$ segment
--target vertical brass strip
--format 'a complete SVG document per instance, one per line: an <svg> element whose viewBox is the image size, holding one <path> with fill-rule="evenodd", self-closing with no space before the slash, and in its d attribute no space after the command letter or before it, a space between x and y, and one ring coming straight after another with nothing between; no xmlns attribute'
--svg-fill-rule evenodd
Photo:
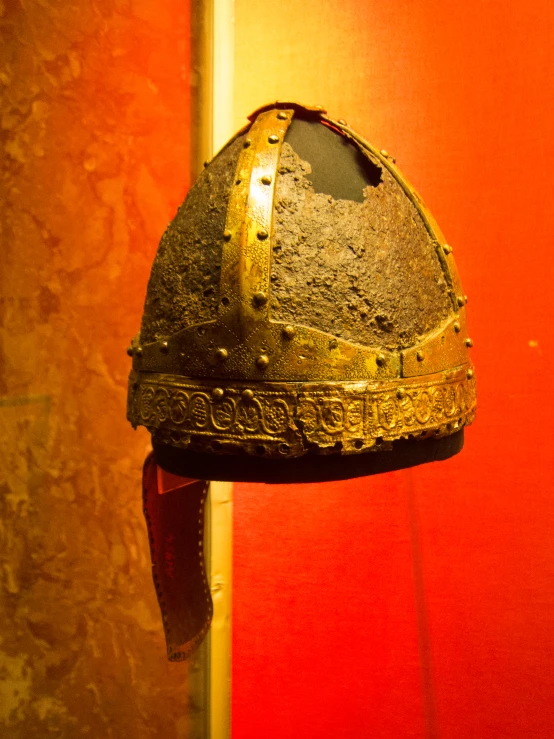
<svg viewBox="0 0 554 739"><path fill-rule="evenodd" d="M243 150L240 155L228 207L225 231L223 237L222 269L221 273L219 319L231 327L239 340L244 340L261 323L267 323L269 319L269 303L273 206L275 186L282 143L293 115L293 110L271 110L259 115L245 137Z"/></svg>

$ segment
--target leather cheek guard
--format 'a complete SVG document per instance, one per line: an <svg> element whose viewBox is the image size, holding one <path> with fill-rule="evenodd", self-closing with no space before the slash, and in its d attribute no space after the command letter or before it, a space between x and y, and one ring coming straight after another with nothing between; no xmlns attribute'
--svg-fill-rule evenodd
<svg viewBox="0 0 554 739"><path fill-rule="evenodd" d="M203 547L205 503L209 485L207 481L187 479L166 473L157 464L153 452L145 460L143 471L143 507L148 530L151 554L153 579L162 616L169 661L179 661L187 659L199 645L208 631L213 613L213 607L206 572Z"/></svg>

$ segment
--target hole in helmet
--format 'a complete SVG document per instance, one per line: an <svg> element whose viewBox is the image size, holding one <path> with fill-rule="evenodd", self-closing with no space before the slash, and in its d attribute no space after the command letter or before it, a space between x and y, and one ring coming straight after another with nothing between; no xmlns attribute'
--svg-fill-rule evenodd
<svg viewBox="0 0 554 739"><path fill-rule="evenodd" d="M354 440L354 447L359 450L360 449L362 449L363 445L363 440L359 439L355 439L357 440Z"/></svg>
<svg viewBox="0 0 554 739"><path fill-rule="evenodd" d="M265 455L266 451L266 450L265 446L261 445L257 445L255 450L258 455Z"/></svg>
<svg viewBox="0 0 554 739"><path fill-rule="evenodd" d="M284 139L302 160L307 161L311 167L311 173L305 176L313 186L315 192L330 195L337 200L351 200L364 203L364 189L369 186L377 187L382 180L382 169L363 154L356 144L340 133L318 121L302 119L295 115Z"/></svg>
<svg viewBox="0 0 554 739"><path fill-rule="evenodd" d="M279 445L279 452L284 455L288 455L290 451L290 448L288 444L283 443Z"/></svg>
<svg viewBox="0 0 554 739"><path fill-rule="evenodd" d="M230 301L228 297L223 297L221 300L221 304L224 306L228 306Z"/></svg>

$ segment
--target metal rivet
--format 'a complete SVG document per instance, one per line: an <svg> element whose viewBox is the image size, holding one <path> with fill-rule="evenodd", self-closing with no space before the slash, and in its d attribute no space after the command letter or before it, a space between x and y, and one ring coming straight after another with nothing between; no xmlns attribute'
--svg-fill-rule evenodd
<svg viewBox="0 0 554 739"><path fill-rule="evenodd" d="M134 350L133 346L129 346L126 351L128 355L128 356L132 357L134 352Z"/></svg>
<svg viewBox="0 0 554 739"><path fill-rule="evenodd" d="M443 252L447 255L451 253L453 251L451 246L447 244L443 245Z"/></svg>
<svg viewBox="0 0 554 739"><path fill-rule="evenodd" d="M267 296L263 291L259 291L254 294L254 303L258 306L262 306L266 304L267 302Z"/></svg>
<svg viewBox="0 0 554 739"><path fill-rule="evenodd" d="M423 361L424 357L424 355L423 351L419 350L418 350L416 354L416 358L418 362L419 362Z"/></svg>
<svg viewBox="0 0 554 739"><path fill-rule="evenodd" d="M160 346L160 351L165 354L167 354L169 350L168 342L167 341L163 341Z"/></svg>
<svg viewBox="0 0 554 739"><path fill-rule="evenodd" d="M288 339L291 339L295 334L295 329L292 325L288 325L284 327L282 332L284 337Z"/></svg>
<svg viewBox="0 0 554 739"><path fill-rule="evenodd" d="M459 307L463 307L465 303L464 298L465 297L459 296L458 295L457 302L457 303Z"/></svg>
<svg viewBox="0 0 554 739"><path fill-rule="evenodd" d="M324 109L322 105L316 105L315 108L317 111L322 112L324 111Z"/></svg>
<svg viewBox="0 0 554 739"><path fill-rule="evenodd" d="M141 346L137 346L134 351L136 356L142 356L143 350Z"/></svg>
<svg viewBox="0 0 554 739"><path fill-rule="evenodd" d="M248 138L244 140L243 146L244 148L248 148L251 144L251 139Z"/></svg>
<svg viewBox="0 0 554 739"><path fill-rule="evenodd" d="M261 180L264 185L270 185L272 181L272 180L271 176L267 175L263 175L265 176L262 176Z"/></svg>
<svg viewBox="0 0 554 739"><path fill-rule="evenodd" d="M212 397L217 400L219 400L223 398L225 393L224 389L217 387L212 390Z"/></svg>
<svg viewBox="0 0 554 739"><path fill-rule="evenodd" d="M209 160L205 160L203 164L204 168L208 167L209 164Z"/></svg>
<svg viewBox="0 0 554 739"><path fill-rule="evenodd" d="M389 154L387 150L386 149L382 149L380 152L380 153L383 157L388 158L389 156Z"/></svg>
<svg viewBox="0 0 554 739"><path fill-rule="evenodd" d="M279 137L275 134L270 134L268 138L268 142L271 144L275 144L279 142Z"/></svg>
<svg viewBox="0 0 554 739"><path fill-rule="evenodd" d="M264 370L269 364L269 357L265 354L263 354L257 358L256 363L257 366L260 370Z"/></svg>
<svg viewBox="0 0 554 739"><path fill-rule="evenodd" d="M470 348L473 347L473 341L469 338L468 337L465 341L465 343L466 347Z"/></svg>
<svg viewBox="0 0 554 739"><path fill-rule="evenodd" d="M288 116L284 111L283 113L282 111L277 114L277 118L280 120L285 120L289 117Z"/></svg>
<svg viewBox="0 0 554 739"><path fill-rule="evenodd" d="M216 358L221 361L225 361L228 357L228 353L227 349L223 348L218 348L216 351Z"/></svg>
<svg viewBox="0 0 554 739"><path fill-rule="evenodd" d="M257 234L257 237L259 240L263 240L267 239L269 234L268 233L266 230L260 229Z"/></svg>
<svg viewBox="0 0 554 739"><path fill-rule="evenodd" d="M460 323L459 322L455 322L453 325L453 330L454 328L455 333L459 333L461 329Z"/></svg>
<svg viewBox="0 0 554 739"><path fill-rule="evenodd" d="M229 241L232 237L232 234L230 230L228 229L226 229L223 233L223 237L225 241Z"/></svg>
<svg viewBox="0 0 554 739"><path fill-rule="evenodd" d="M467 305L468 302L468 296L466 295L464 295L464 300Z"/></svg>
<svg viewBox="0 0 554 739"><path fill-rule="evenodd" d="M241 394L243 399L246 401L250 401L253 399L254 395L253 391L250 389L244 389Z"/></svg>
<svg viewBox="0 0 554 739"><path fill-rule="evenodd" d="M467 378L468 379L472 379L474 375L474 373L473 369L468 369L466 374Z"/></svg>
<svg viewBox="0 0 554 739"><path fill-rule="evenodd" d="M384 365L386 361L386 358L384 354L380 353L376 358L376 362L379 367L385 366Z"/></svg>
<svg viewBox="0 0 554 739"><path fill-rule="evenodd" d="M344 119L340 119L339 118L338 123L344 126L346 126L348 125Z"/></svg>
<svg viewBox="0 0 554 739"><path fill-rule="evenodd" d="M396 395L399 400L400 400L404 399L406 394L404 390L401 387L399 390L398 388Z"/></svg>

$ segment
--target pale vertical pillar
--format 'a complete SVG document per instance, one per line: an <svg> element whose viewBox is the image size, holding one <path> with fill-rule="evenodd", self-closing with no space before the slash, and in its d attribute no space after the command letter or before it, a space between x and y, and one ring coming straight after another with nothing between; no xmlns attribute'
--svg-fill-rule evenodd
<svg viewBox="0 0 554 739"><path fill-rule="evenodd" d="M210 485L210 518L211 522L210 557L211 592L214 606L214 612L210 640L210 739L225 739L230 736L231 658L231 590L232 568L232 483L214 482ZM212 134L212 155L220 149L233 134L234 104L234 0L213 0L213 45Z"/></svg>
<svg viewBox="0 0 554 739"><path fill-rule="evenodd" d="M192 61L193 123L192 166L195 179L203 162L212 158L234 133L234 0L193 0L193 46ZM230 712L231 618L232 536L232 483L211 481L208 502L206 524L205 548L209 570L214 613L204 658L206 702L208 711L206 732L210 739L228 739L230 735Z"/></svg>
<svg viewBox="0 0 554 739"><path fill-rule="evenodd" d="M230 706L231 688L230 679L231 657L231 589L232 567L232 483L212 481L210 486L209 507L210 534L208 538L210 550L210 581L214 612L209 640L209 687L210 739L228 739L230 735Z"/></svg>
<svg viewBox="0 0 554 739"><path fill-rule="evenodd" d="M213 21L213 101L212 108L213 112L212 131L212 156L227 142L234 132L234 69L235 37L234 0L212 0L214 8Z"/></svg>

